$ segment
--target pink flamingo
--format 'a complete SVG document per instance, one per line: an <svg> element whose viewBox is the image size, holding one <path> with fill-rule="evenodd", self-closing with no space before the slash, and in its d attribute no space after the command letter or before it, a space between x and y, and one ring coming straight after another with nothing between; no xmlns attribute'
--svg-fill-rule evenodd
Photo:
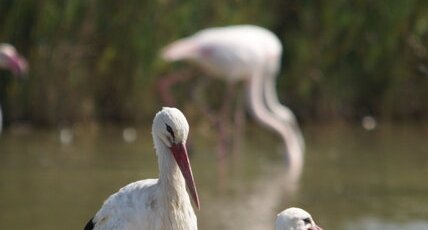
<svg viewBox="0 0 428 230"><path fill-rule="evenodd" d="M162 50L162 57L169 62L183 60L194 63L213 76L231 83L242 81L246 82L247 100L249 109L257 120L262 124L278 133L286 145L286 154L291 172L298 177L303 166L304 140L294 115L290 109L280 103L276 91L276 79L280 66L282 51L282 46L278 38L270 31L264 28L252 25L237 25L231 26L205 29L187 37L174 42Z"/></svg>
<svg viewBox="0 0 428 230"><path fill-rule="evenodd" d="M28 68L26 60L22 57L19 54L13 46L9 44L2 43L1 45L0 43L0 68L6 69L12 72L12 74L18 77L18 76L22 76L27 73ZM0 106L0 134L2 130L3 120L2 112Z"/></svg>

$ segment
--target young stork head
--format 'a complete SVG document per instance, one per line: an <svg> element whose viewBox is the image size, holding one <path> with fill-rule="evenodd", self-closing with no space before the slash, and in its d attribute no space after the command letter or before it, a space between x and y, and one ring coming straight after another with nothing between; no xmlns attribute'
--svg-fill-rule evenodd
<svg viewBox="0 0 428 230"><path fill-rule="evenodd" d="M200 208L198 195L197 192L186 147L186 142L189 131L189 126L185 117L181 111L175 108L164 107L161 111L156 114L152 128L152 133L156 142L161 142L157 143L166 146L170 151L178 166L184 178L190 193L190 195L198 209Z"/></svg>
<svg viewBox="0 0 428 230"><path fill-rule="evenodd" d="M316 225L313 219L309 213L302 209L293 207L285 210L279 213L276 220L275 227L276 230L322 230L322 228Z"/></svg>

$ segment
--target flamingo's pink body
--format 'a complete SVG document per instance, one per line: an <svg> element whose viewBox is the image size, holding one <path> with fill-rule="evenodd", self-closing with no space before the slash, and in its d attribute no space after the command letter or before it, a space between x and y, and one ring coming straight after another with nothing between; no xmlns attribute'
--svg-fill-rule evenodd
<svg viewBox="0 0 428 230"><path fill-rule="evenodd" d="M231 26L205 29L190 36L176 41L167 46L162 52L163 58L168 61L174 61L185 60L195 63L214 76L229 82L243 81L247 82L247 96L249 108L255 117L260 123L277 132L282 138L286 144L287 154L291 170L296 175L300 175L303 164L304 140L294 115L290 109L280 104L277 95L275 82L280 66L282 51L282 46L278 38L268 30L254 25L237 25Z"/></svg>

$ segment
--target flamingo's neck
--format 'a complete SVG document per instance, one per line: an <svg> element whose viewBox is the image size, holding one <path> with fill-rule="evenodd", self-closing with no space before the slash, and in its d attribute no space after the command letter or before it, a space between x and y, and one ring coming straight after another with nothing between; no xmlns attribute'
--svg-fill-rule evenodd
<svg viewBox="0 0 428 230"><path fill-rule="evenodd" d="M291 130L290 135L293 142L297 141L296 146L299 150L303 154L305 146L304 139L298 124L295 116L291 110L287 107L281 104L278 98L276 87L276 80L277 72L275 71L273 72L268 72L265 77L263 93L266 105L270 111L286 125L288 126L288 130Z"/></svg>
<svg viewBox="0 0 428 230"><path fill-rule="evenodd" d="M6 56L3 52L0 51L0 68L4 69L8 69L9 68L9 64Z"/></svg>
<svg viewBox="0 0 428 230"><path fill-rule="evenodd" d="M289 166L290 173L296 176L292 176L297 178L300 176L303 165L303 153L298 139L290 129L287 122L282 121L281 119L274 114L274 111L271 111L265 103L264 91L265 89L264 84L266 79L262 76L257 74L254 74L247 83L247 99L251 110L255 118L262 124L278 133L284 141L287 152L287 158Z"/></svg>

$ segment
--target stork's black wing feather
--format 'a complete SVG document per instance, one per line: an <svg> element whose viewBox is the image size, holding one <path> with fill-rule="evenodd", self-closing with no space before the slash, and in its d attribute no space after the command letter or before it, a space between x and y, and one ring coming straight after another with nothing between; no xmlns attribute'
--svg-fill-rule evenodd
<svg viewBox="0 0 428 230"><path fill-rule="evenodd" d="M93 223L93 219L94 218L90 219L88 223L86 225L84 229L85 230L93 230L95 225L94 221Z"/></svg>

